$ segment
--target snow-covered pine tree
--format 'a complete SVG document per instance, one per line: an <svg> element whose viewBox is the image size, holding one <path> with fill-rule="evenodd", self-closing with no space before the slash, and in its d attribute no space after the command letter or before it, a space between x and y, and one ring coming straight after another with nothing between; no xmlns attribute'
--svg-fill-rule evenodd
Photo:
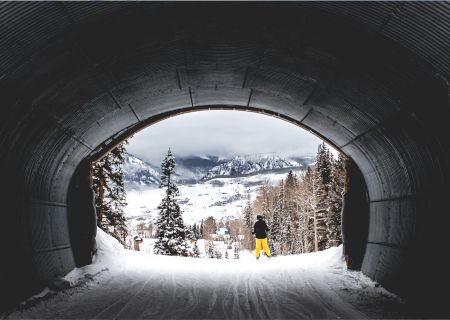
<svg viewBox="0 0 450 320"><path fill-rule="evenodd" d="M271 250L271 252L274 256L284 254L283 249L285 238L285 218L286 214L285 209L285 198L284 181L282 180L279 185L277 194L275 198L275 206L272 213L272 220L270 228L271 229L270 236L269 247Z"/></svg>
<svg viewBox="0 0 450 320"><path fill-rule="evenodd" d="M344 185L346 177L345 166L346 157L343 154L339 153L337 159L332 159L332 186L330 192L330 211L328 219L327 230L328 246L337 246L342 243L341 226L342 197L344 190Z"/></svg>
<svg viewBox="0 0 450 320"><path fill-rule="evenodd" d="M323 182L322 176L320 171L316 168L312 173L312 196L310 200L310 203L312 211L314 236L314 251L318 251L323 250L327 248L327 223L329 211L329 199L327 189Z"/></svg>
<svg viewBox="0 0 450 320"><path fill-rule="evenodd" d="M243 211L243 225L242 234L244 235L244 239L242 240L243 244L243 248L250 250L254 249L254 242L252 234L253 226L255 221L254 220L252 204L250 198L250 194L248 194L247 197L247 201Z"/></svg>
<svg viewBox="0 0 450 320"><path fill-rule="evenodd" d="M244 226L249 229L251 229L253 226L254 220L253 218L252 207L250 199L250 194L247 195L247 200L246 204L244 208L243 214Z"/></svg>
<svg viewBox="0 0 450 320"><path fill-rule="evenodd" d="M185 228L185 239L188 240L195 240L195 236L193 231L193 227L188 225L186 225Z"/></svg>
<svg viewBox="0 0 450 320"><path fill-rule="evenodd" d="M222 254L219 250L215 249L214 252L214 258L218 259L222 259Z"/></svg>
<svg viewBox="0 0 450 320"><path fill-rule="evenodd" d="M299 191L299 203L300 209L302 216L303 228L302 232L303 240L303 252L314 252L314 241L313 218L313 206L311 202L313 195L312 181L313 171L309 166L306 171L300 184Z"/></svg>
<svg viewBox="0 0 450 320"><path fill-rule="evenodd" d="M214 242L211 240L210 240L206 243L205 248L206 254L208 258L214 258L215 256L215 249Z"/></svg>
<svg viewBox="0 0 450 320"><path fill-rule="evenodd" d="M200 251L196 240L194 243L193 249L192 256L192 257L197 258L201 257L200 256Z"/></svg>
<svg viewBox="0 0 450 320"><path fill-rule="evenodd" d="M330 190L332 182L332 157L329 149L323 141L322 144L319 145L318 150L316 157L316 163L315 168L319 175L325 190L327 197Z"/></svg>
<svg viewBox="0 0 450 320"><path fill-rule="evenodd" d="M302 238L301 234L302 230L299 225L299 219L298 212L299 208L297 200L298 186L299 182L297 176L290 170L287 175L285 185L284 183L285 195L285 211L287 216L285 218L285 223L289 228L288 232L285 231L285 240L287 250L292 254L302 252Z"/></svg>
<svg viewBox="0 0 450 320"><path fill-rule="evenodd" d="M172 178L176 164L175 159L170 149L169 149L167 154L162 163L162 171L160 187L166 189L165 196L158 207L159 211L159 214L157 222L157 239L155 243L154 250L155 254L170 255L176 255L187 256L187 249L185 229L181 213L180 207L176 199L179 194L178 188Z"/></svg>
<svg viewBox="0 0 450 320"><path fill-rule="evenodd" d="M95 195L95 203L97 215L97 225L103 230L114 237L125 246L125 240L128 234L124 209L126 205L126 193L123 180L123 170L125 146L128 142L125 140L99 160L92 164L92 174L93 188Z"/></svg>

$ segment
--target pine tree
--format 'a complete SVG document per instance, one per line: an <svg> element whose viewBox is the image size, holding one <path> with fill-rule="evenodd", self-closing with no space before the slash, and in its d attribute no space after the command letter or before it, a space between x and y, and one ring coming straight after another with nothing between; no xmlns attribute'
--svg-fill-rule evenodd
<svg viewBox="0 0 450 320"><path fill-rule="evenodd" d="M301 231L301 228L299 228L298 205L297 201L298 185L299 184L297 176L290 170L287 175L285 185L284 183L285 195L285 210L286 214L285 221L285 225L289 228L285 232L285 246L289 253L298 253L302 252L301 248L302 244L300 240L302 236L298 236Z"/></svg>
<svg viewBox="0 0 450 320"><path fill-rule="evenodd" d="M214 252L214 258L218 259L222 259L222 254L219 250L215 249Z"/></svg>
<svg viewBox="0 0 450 320"><path fill-rule="evenodd" d="M203 220L202 218L201 223L199 229L199 239L204 239L204 229Z"/></svg>
<svg viewBox="0 0 450 320"><path fill-rule="evenodd" d="M195 240L195 236L193 232L193 230L191 226L187 225L185 228L185 239L188 240Z"/></svg>
<svg viewBox="0 0 450 320"><path fill-rule="evenodd" d="M329 248L330 244L328 236L330 236L329 229L334 227L330 225L332 219L331 218L332 214L331 210L332 202L333 176L333 170L332 165L333 159L330 151L324 143L319 146L316 160L315 173L313 178L314 196L316 204L315 216L315 229L318 236L318 247L314 250L321 250Z"/></svg>
<svg viewBox="0 0 450 320"><path fill-rule="evenodd" d="M339 153L337 159L333 160L332 173L332 185L330 195L330 209L327 226L328 227L327 232L328 232L327 236L330 248L332 246L337 246L342 243L341 226L342 195L343 195L345 179L346 178L345 165L346 158L343 154Z"/></svg>
<svg viewBox="0 0 450 320"><path fill-rule="evenodd" d="M205 249L206 253L209 258L214 258L215 256L215 249L214 242L211 240L210 240L206 243L206 247Z"/></svg>
<svg viewBox="0 0 450 320"><path fill-rule="evenodd" d="M125 240L128 234L124 209L126 205L126 193L123 180L124 175L123 170L125 147L128 141L124 141L108 153L103 158L92 164L92 173L93 189L96 196L95 201L97 216L97 225L103 230L114 237L125 246Z"/></svg>
<svg viewBox="0 0 450 320"><path fill-rule="evenodd" d="M300 203L299 203L302 214L303 230L303 252L314 252L314 231L313 216L314 208L313 204L311 200L313 196L313 171L309 166L304 175L299 189L300 195L299 197Z"/></svg>
<svg viewBox="0 0 450 320"><path fill-rule="evenodd" d="M315 168L318 173L320 177L321 182L323 185L326 194L328 195L331 187L332 181L332 164L331 159L332 157L330 151L327 147L324 142L318 146L318 151L316 157L316 163Z"/></svg>
<svg viewBox="0 0 450 320"><path fill-rule="evenodd" d="M192 257L197 258L201 257L200 256L200 251L198 247L197 241L195 241L194 244L193 250Z"/></svg>
<svg viewBox="0 0 450 320"><path fill-rule="evenodd" d="M251 203L250 199L250 195L248 193L247 200L246 205L245 205L243 213L244 225L247 228L251 229L253 226L253 216Z"/></svg>
<svg viewBox="0 0 450 320"><path fill-rule="evenodd" d="M199 239L198 234L197 224L195 222L194 225L192 227L192 238L193 240L197 240Z"/></svg>
<svg viewBox="0 0 450 320"><path fill-rule="evenodd" d="M157 240L155 243L154 251L156 254L169 255L177 255L186 256L187 254L186 234L179 204L177 202L176 197L179 196L179 190L172 178L175 166L175 159L171 152L170 148L162 164L162 171L160 188L166 188L165 196L158 207L159 211L159 216L157 222Z"/></svg>
<svg viewBox="0 0 450 320"><path fill-rule="evenodd" d="M273 210L273 215L272 217L270 239L269 245L271 252L274 256L283 254L283 247L285 240L285 228L286 230L285 221L286 212L285 209L285 198L284 181L282 180L279 186L278 193L275 199L275 206Z"/></svg>
<svg viewBox="0 0 450 320"><path fill-rule="evenodd" d="M243 227L242 234L244 235L243 246L244 248L249 250L253 250L255 244L253 238L252 232L254 223L252 204L250 200L250 195L248 194L247 198L247 202L244 208L243 213Z"/></svg>

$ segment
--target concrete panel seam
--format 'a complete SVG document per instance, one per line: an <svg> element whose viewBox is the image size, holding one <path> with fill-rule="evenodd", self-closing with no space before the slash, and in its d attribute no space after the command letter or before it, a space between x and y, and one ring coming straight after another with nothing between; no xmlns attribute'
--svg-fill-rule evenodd
<svg viewBox="0 0 450 320"><path fill-rule="evenodd" d="M136 118L139 123L141 120L140 118L134 109L131 104L128 104L129 107L132 112Z"/></svg>
<svg viewBox="0 0 450 320"><path fill-rule="evenodd" d="M192 94L191 87L188 88L190 99L192 109L193 107L194 109L194 104Z"/></svg>
<svg viewBox="0 0 450 320"><path fill-rule="evenodd" d="M399 111L394 114L385 118L379 122L375 125L363 132L358 135L348 142L343 145L339 146L340 149L342 149L346 147L365 135L374 130L385 124L385 122L389 121L396 118L397 117L405 112Z"/></svg>
<svg viewBox="0 0 450 320"><path fill-rule="evenodd" d="M366 243L371 244L383 246L389 247L397 249L405 249L409 248L407 246L403 246L390 243L382 242L369 241Z"/></svg>
<svg viewBox="0 0 450 320"><path fill-rule="evenodd" d="M398 197L389 198L383 199L370 200L369 203L387 202L392 201L396 201L408 199L413 199L417 197L417 195L415 194L409 194L411 195L406 195Z"/></svg>
<svg viewBox="0 0 450 320"><path fill-rule="evenodd" d="M250 88L249 97L248 96L247 107L251 106L250 105L251 99L253 94L253 90L254 89Z"/></svg>
<svg viewBox="0 0 450 320"><path fill-rule="evenodd" d="M307 105L312 98L315 94L317 89L317 86L314 85L313 88L307 97L304 101L302 105L304 106Z"/></svg>
<svg viewBox="0 0 450 320"><path fill-rule="evenodd" d="M47 252L51 252L60 250L69 249L72 247L69 245L61 245L63 246L57 246L55 247L40 249L34 251L40 253Z"/></svg>
<svg viewBox="0 0 450 320"><path fill-rule="evenodd" d="M66 203L54 202L42 200L32 199L29 201L33 204L43 205L59 207L67 207L67 205Z"/></svg>
<svg viewBox="0 0 450 320"><path fill-rule="evenodd" d="M246 70L246 72L245 72L243 81L242 88L245 88L248 76L249 70L251 68L247 67Z"/></svg>
<svg viewBox="0 0 450 320"><path fill-rule="evenodd" d="M313 108L310 108L303 118L300 120L300 123L304 123L302 122L310 115L313 110Z"/></svg>
<svg viewBox="0 0 450 320"><path fill-rule="evenodd" d="M67 137L71 138L77 142L81 144L87 148L91 151L92 151L95 149L91 146L81 138L77 137L71 133L69 128L64 127L55 116L50 113L47 113L50 119L55 123L57 128L63 132Z"/></svg>
<svg viewBox="0 0 450 320"><path fill-rule="evenodd" d="M108 94L109 94L111 98L119 109L122 109L122 106L121 105L117 100L113 94L110 90L108 90Z"/></svg>
<svg viewBox="0 0 450 320"><path fill-rule="evenodd" d="M176 72L177 82L179 89L182 90L182 85L181 76L178 68L176 68Z"/></svg>

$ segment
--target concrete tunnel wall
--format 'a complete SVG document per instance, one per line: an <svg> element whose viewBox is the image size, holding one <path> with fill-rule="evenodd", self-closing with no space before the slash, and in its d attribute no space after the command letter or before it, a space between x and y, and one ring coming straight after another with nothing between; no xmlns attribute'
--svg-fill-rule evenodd
<svg viewBox="0 0 450 320"><path fill-rule="evenodd" d="M212 106L253 108L292 119L326 138L354 160L364 176L369 192L370 220L369 233L362 271L388 288L427 308L444 305L444 298L432 293L448 281L444 256L448 245L444 227L449 219L445 199L448 190L449 160L445 113L448 109L450 6L444 2L422 3L359 3L339 2L190 4L174 3L47 3L1 3L0 8L0 95L2 99L0 140L2 180L7 188L1 194L3 231L1 235L2 287L12 303L38 290L54 278L66 274L74 267L67 212L69 182L78 165L85 159L112 146L122 134L162 115Z"/></svg>

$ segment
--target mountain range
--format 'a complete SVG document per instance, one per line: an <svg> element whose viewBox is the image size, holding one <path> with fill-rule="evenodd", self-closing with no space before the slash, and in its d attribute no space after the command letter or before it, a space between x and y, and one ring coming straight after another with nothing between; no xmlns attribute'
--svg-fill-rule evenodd
<svg viewBox="0 0 450 320"><path fill-rule="evenodd" d="M270 172L286 172L291 169L302 169L313 164L316 157L308 156L291 158L287 159L274 154L257 154L255 155L237 156L231 159L225 159L214 156L199 156L177 157L176 160L175 178L179 184L193 184L217 178L234 177L241 177ZM124 180L126 187L134 189L145 186L158 186L160 181L160 168L133 155L126 153L123 169L124 173Z"/></svg>
<svg viewBox="0 0 450 320"><path fill-rule="evenodd" d="M270 171L275 171L289 169L300 168L304 165L294 160L290 160L282 158L276 155L251 155L247 156L237 156L230 160L216 166L212 168L203 176L202 180L207 180L219 177L235 177L246 176L259 173L264 173Z"/></svg>
<svg viewBox="0 0 450 320"><path fill-rule="evenodd" d="M126 187L131 188L135 188L141 186L159 185L160 181L160 173L150 164L130 154L125 153L124 158L123 173L124 171L124 182Z"/></svg>

